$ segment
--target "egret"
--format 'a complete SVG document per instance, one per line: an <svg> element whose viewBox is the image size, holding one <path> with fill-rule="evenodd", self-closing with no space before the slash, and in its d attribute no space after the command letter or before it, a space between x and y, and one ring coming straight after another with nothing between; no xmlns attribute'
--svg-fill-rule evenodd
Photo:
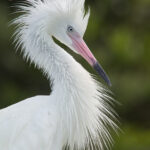
<svg viewBox="0 0 150 150"><path fill-rule="evenodd" d="M44 96L37 96L27 99L3 109L0 110L0 150L61 150L66 146L73 150L87 149L92 150L96 149L101 150L109 148L113 140L109 131L110 127L114 130L116 130L117 126L115 122L115 114L111 104L113 101L107 94L107 92L99 82L88 72L69 54L60 46L55 42L54 37L59 41L67 46L76 53L81 55L99 74L105 81L109 85L111 85L110 80L84 41L83 37L87 27L90 11L85 12L84 6L85 0L26 0L26 2L18 5L18 10L22 14L12 22L18 25L15 34L15 40L17 43L17 47L21 47L25 58L35 64L35 66L42 70L46 77L53 82L52 91L50 95Z"/></svg>

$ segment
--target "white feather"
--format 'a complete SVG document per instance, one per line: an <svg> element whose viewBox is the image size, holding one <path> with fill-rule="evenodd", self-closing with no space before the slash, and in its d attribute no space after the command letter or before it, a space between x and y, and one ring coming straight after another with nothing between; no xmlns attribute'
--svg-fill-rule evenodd
<svg viewBox="0 0 150 150"><path fill-rule="evenodd" d="M62 42L67 45L70 41L63 31L64 27L69 24L73 25L75 29L79 31L83 37L88 23L89 13L85 16L84 7L84 0L44 0L43 2L39 0L27 0L27 3L18 7L25 13L15 20L14 23L19 25L16 32L16 37L17 45L21 46L25 57L29 58L33 63L47 75L47 78L53 80L53 90L51 94L47 96L38 96L28 99L4 109L0 110L0 150L61 150L65 145L69 146L71 150L75 149L83 149L87 147L92 150L95 148L102 150L109 147L112 141L109 131L109 127L112 127L116 131L117 127L113 120L115 119L113 111L109 104L111 100L102 87L89 73L66 52L53 41L52 36L53 34Z"/></svg>

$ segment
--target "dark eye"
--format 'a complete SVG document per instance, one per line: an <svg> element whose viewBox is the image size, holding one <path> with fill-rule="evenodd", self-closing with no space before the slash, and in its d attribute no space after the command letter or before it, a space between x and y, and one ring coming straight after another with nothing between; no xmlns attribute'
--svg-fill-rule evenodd
<svg viewBox="0 0 150 150"><path fill-rule="evenodd" d="M74 30L72 26L68 26L67 31L69 32L73 32Z"/></svg>

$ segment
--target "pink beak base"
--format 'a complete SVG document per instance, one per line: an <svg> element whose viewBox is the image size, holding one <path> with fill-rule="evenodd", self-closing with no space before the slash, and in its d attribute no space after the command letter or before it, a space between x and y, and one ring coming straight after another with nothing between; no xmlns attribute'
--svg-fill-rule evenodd
<svg viewBox="0 0 150 150"><path fill-rule="evenodd" d="M111 86L111 82L110 82L109 78L102 67L101 66L97 61L93 54L92 54L90 50L84 41L80 36L70 36L70 37L72 40L72 45L77 52L93 67L103 79L109 86Z"/></svg>

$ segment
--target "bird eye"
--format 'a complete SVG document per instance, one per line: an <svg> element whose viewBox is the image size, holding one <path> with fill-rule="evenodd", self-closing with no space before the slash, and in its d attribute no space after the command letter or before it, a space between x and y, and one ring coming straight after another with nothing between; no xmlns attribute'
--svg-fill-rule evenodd
<svg viewBox="0 0 150 150"><path fill-rule="evenodd" d="M69 32L73 32L74 30L72 26L68 26L67 31Z"/></svg>

